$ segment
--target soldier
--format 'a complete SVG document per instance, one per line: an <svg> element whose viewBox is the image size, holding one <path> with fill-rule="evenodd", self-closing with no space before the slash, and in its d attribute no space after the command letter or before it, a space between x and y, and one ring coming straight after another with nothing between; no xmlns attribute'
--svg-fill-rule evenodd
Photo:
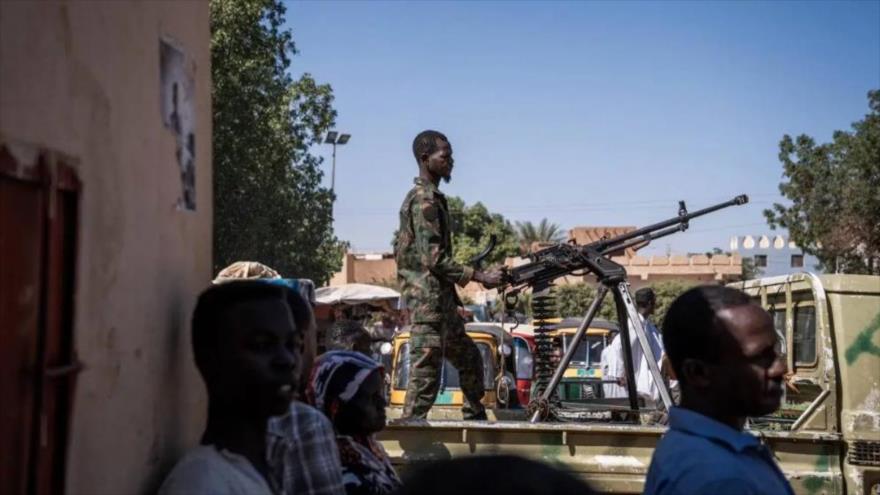
<svg viewBox="0 0 880 495"><path fill-rule="evenodd" d="M501 271L481 272L454 262L452 250L449 212L446 198L438 188L440 180L449 181L453 167L452 148L447 138L439 132L428 130L420 133L413 142L413 152L419 166L419 175L403 202L400 212L400 226L395 244L395 255L403 297L411 314L410 374L403 416L407 418L426 418L439 390L441 364L444 357L458 370L464 399L463 410L464 419L486 419L485 409L480 401L484 394L482 358L474 342L466 335L463 322L458 313L461 302L456 294L455 283L462 287L473 279L490 288L501 284Z"/></svg>

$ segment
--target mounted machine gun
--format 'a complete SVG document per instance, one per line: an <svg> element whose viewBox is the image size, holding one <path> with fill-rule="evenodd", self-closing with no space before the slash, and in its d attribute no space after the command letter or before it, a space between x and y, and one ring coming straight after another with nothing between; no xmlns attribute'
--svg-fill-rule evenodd
<svg viewBox="0 0 880 495"><path fill-rule="evenodd" d="M672 404L670 394L661 375L628 287L626 269L609 258L627 248L649 243L653 240L687 230L690 220L728 207L748 203L748 196L740 195L731 200L693 212L688 212L684 201L679 201L679 211L676 217L647 226L622 235L583 245L560 243L530 254L528 263L505 270L504 305L509 309L515 305L522 290L529 287L532 292L532 309L536 325L535 392L529 405L531 423L554 416L554 394L563 374L608 292L613 292L623 349L631 349L630 327L634 330L665 408L669 409ZM545 322L555 316L555 302L549 290L554 280L564 275L584 275L593 273L598 279L597 295L590 305L565 354L558 363L553 362L554 345L548 333L552 330ZM638 405L631 352L623 352L630 409L637 411ZM489 253L485 249L480 259Z"/></svg>

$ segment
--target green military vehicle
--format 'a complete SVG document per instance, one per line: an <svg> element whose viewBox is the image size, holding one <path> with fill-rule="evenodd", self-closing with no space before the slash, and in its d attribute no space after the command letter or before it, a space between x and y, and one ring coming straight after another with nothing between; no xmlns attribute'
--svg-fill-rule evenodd
<svg viewBox="0 0 880 495"><path fill-rule="evenodd" d="M804 273L744 282L733 285L749 294L772 314L791 371L782 408L771 416L750 419L748 428L770 446L797 494L838 494L880 495L880 276L816 275ZM451 420L414 424L399 422L388 426L379 436L400 472L413 463L468 455L513 454L543 460L581 476L600 491L614 493L641 493L652 453L665 428L645 421L640 424L615 422L611 419L593 419L589 421L533 424L525 421L472 422ZM642 418L657 417L646 413Z"/></svg>

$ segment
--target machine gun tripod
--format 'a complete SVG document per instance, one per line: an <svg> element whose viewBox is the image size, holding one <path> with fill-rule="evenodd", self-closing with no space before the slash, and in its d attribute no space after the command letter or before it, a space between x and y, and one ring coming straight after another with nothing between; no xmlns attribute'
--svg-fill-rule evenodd
<svg viewBox="0 0 880 495"><path fill-rule="evenodd" d="M665 409L672 407L671 395L662 377L655 357L629 291L626 269L610 259L611 255L637 245L646 245L652 240L687 230L691 219L731 206L748 203L747 195L741 195L729 201L689 213L683 200L679 202L678 216L619 236L584 245L558 244L538 251L530 255L530 262L507 270L504 281L511 290L504 294L505 305L515 304L521 290L529 286L534 294L547 293L554 280L565 275L594 273L598 280L597 295L588 308L564 355L547 382L546 376L536 376L537 390L541 394L530 403L530 422L534 423L552 416L552 398L566 369L607 294L611 292L615 301L620 332L630 409L635 412L639 409L632 358L630 328L634 331ZM548 336L541 334L542 340L536 333L536 358L546 358ZM535 307L533 298L533 308L547 314L546 305L542 303Z"/></svg>

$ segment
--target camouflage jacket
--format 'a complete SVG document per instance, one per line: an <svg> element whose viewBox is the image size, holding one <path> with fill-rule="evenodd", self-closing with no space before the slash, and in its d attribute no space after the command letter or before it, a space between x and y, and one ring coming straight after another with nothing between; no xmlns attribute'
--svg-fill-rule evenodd
<svg viewBox="0 0 880 495"><path fill-rule="evenodd" d="M415 185L405 198L400 210L400 225L394 247L398 273L397 277L402 289L402 296L411 312L411 322L418 323L442 321L456 315L456 307L461 304L454 285L465 286L473 277L474 269L454 262L452 251L449 210L446 198L434 184L416 177Z"/></svg>

